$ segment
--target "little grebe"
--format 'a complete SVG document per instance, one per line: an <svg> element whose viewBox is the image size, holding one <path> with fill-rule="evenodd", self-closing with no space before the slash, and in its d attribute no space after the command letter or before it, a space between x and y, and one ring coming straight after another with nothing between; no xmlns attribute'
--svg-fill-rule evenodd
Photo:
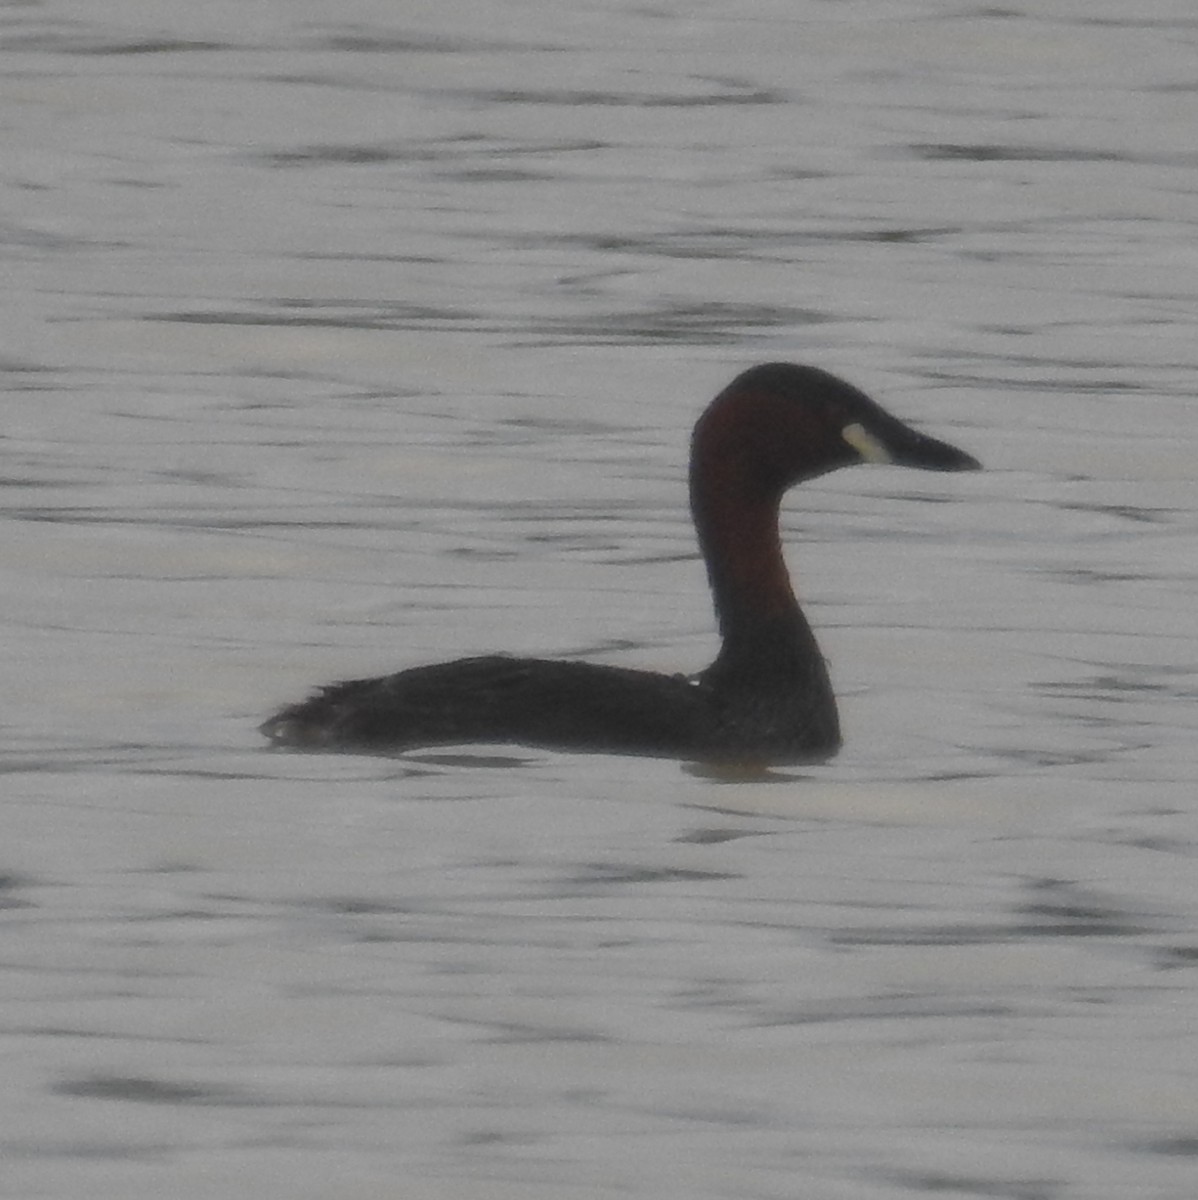
<svg viewBox="0 0 1198 1200"><path fill-rule="evenodd" d="M835 469L864 461L947 471L978 469L978 461L957 448L917 432L885 411L861 391L818 368L774 362L747 369L713 400L694 427L690 466L690 502L723 642L716 660L695 678L590 663L489 655L405 670L388 676L333 684L272 717L260 727L273 744L306 749L375 752L467 742L514 743L564 750L652 755L716 761L795 762L827 758L841 745L837 706L824 660L792 589L779 542L779 506L787 488Z"/></svg>

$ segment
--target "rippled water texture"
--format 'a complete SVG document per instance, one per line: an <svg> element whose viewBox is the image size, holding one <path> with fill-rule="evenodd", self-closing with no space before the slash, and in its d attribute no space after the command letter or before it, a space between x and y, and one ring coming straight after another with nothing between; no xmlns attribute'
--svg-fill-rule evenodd
<svg viewBox="0 0 1198 1200"><path fill-rule="evenodd" d="M923 0L426 3L27 3L0 7L3 597L4 736L0 746L0 1195L50 1198L327 1200L892 1200L921 1195L1039 1200L1190 1200L1198 1190L1198 918L1194 638L1198 343L1198 13L1188 0L1057 0L1018 6ZM903 416L979 455L989 470L968 478L862 467L799 489L785 508L787 547L843 701L847 749L828 766L739 780L660 762L469 746L377 759L267 753L254 726L315 683L497 648L692 671L714 651L709 604L684 505L688 429L706 398L749 363L805 360L846 375Z"/></svg>

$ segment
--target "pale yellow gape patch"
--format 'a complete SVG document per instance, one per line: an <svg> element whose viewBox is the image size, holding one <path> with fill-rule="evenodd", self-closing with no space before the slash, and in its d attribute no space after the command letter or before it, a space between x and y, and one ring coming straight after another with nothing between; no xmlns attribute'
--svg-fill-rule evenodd
<svg viewBox="0 0 1198 1200"><path fill-rule="evenodd" d="M892 456L883 444L859 423L853 423L843 427L842 438L860 454L866 462L886 464L892 462Z"/></svg>

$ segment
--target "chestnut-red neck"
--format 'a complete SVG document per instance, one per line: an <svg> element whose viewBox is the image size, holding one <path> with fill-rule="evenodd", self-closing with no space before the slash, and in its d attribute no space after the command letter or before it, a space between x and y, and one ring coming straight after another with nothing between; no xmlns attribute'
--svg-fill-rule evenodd
<svg viewBox="0 0 1198 1200"><path fill-rule="evenodd" d="M748 497L737 494L728 487L703 479L692 481L692 509L700 546L706 565L720 630L725 639L749 639L756 628L777 630L801 615L783 557L779 532L779 496Z"/></svg>

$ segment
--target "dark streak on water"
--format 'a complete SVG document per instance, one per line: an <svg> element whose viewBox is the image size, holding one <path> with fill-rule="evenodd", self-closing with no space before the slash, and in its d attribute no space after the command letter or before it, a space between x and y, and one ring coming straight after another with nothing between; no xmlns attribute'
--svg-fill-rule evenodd
<svg viewBox="0 0 1198 1200"><path fill-rule="evenodd" d="M155 1104L241 1106L267 1103L263 1098L252 1098L227 1088L192 1085L142 1078L103 1075L63 1081L53 1086L53 1092L65 1096Z"/></svg>

